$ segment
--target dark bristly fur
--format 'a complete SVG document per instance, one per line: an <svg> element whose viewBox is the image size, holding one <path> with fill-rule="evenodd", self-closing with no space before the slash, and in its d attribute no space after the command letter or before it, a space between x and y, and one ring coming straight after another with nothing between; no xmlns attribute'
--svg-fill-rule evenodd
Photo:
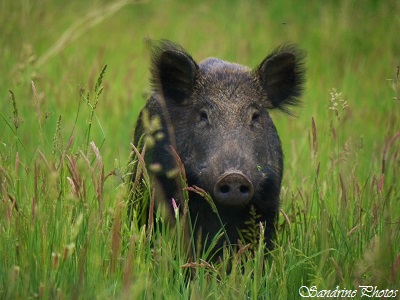
<svg viewBox="0 0 400 300"><path fill-rule="evenodd" d="M279 209L279 197L283 171L283 156L280 139L267 110L276 108L289 113L289 107L298 104L303 90L305 78L304 62L305 54L293 44L282 45L273 51L253 70L243 66L214 58L209 58L198 64L183 48L169 41L163 40L153 47L151 68L153 93L140 115L135 131L134 142L137 146L144 135L153 143L147 145L145 157L147 166L158 165L153 171L153 180L158 188L155 198L155 205L164 207L173 217L172 197L182 209L184 202L180 181L175 172L177 168L176 162L170 150L172 144L184 165L188 186L197 186L209 193L214 200L218 215L213 210L207 201L197 193L190 193L188 205L190 218L194 226L194 236L197 242L206 247L223 226L225 234L217 243L215 250L219 250L225 242L235 246L249 220L257 215L256 223L262 222L265 229L265 241L268 248L272 247L272 239L274 235L274 225ZM145 110L151 119L160 118L161 126L158 130L147 130L144 117Z"/></svg>

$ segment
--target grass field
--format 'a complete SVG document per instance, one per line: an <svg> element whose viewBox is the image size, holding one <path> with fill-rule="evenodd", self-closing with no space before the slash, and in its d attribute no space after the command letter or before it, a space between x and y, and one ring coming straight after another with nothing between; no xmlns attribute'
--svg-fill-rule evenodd
<svg viewBox="0 0 400 300"><path fill-rule="evenodd" d="M400 1L390 1L113 1L3 0L0 7L0 298L8 299L298 299L309 290L311 296L322 296L323 290L356 290L355 298L361 298L363 292L370 296L400 298L400 225L400 38ZM271 111L282 141L285 155L285 171L281 195L281 212L277 230L277 247L265 258L262 243L253 254L246 252L236 255L230 274L225 273L227 258L219 265L211 265L199 259L188 262L178 233L126 227L126 187L123 183L125 169L131 149L133 126L150 90L149 77L149 39L167 38L181 44L198 60L213 56L255 67L271 49L283 42L294 42L307 51L307 84L302 106L295 110L296 118ZM189 272L194 278L187 280Z"/></svg>

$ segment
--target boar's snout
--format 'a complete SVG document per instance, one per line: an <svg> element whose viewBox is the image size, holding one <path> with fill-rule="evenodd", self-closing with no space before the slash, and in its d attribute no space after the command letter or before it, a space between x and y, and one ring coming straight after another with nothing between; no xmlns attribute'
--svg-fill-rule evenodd
<svg viewBox="0 0 400 300"><path fill-rule="evenodd" d="M214 187L214 195L217 201L221 204L229 206L238 206L243 205L250 201L253 195L254 190L253 185L247 176L237 170L232 172L227 172L221 175L218 179Z"/></svg>

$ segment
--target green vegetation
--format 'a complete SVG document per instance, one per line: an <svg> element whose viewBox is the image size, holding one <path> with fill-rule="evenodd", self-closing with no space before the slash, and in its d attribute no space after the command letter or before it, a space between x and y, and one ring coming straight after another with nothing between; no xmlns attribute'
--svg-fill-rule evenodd
<svg viewBox="0 0 400 300"><path fill-rule="evenodd" d="M160 1L108 1L5 0L0 3L0 293L2 299L94 299L181 299L298 299L300 286L317 286L318 290L357 289L360 297L361 285L369 285L381 290L400 290L400 77L399 73L400 57L400 1L394 1ZM255 246L253 255L244 248L234 257L230 274L224 271L229 263L227 258L220 264L212 265L199 257L189 259L184 246L182 230L130 228L126 226L127 194L123 181L125 168L131 151L132 133L136 118L149 93L149 39L168 38L183 45L197 60L213 56L255 67L272 48L286 41L296 42L308 52L306 90L302 107L296 109L296 118L272 112L285 151L285 171L276 249L264 258L262 245Z"/></svg>

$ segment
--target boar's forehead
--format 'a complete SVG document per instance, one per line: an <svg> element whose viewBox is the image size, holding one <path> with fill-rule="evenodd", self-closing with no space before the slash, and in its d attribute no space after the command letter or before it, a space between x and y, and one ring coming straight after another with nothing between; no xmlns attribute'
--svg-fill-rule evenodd
<svg viewBox="0 0 400 300"><path fill-rule="evenodd" d="M239 111L258 102L257 100L261 95L261 89L251 69L241 65L224 61L214 58L210 58L199 64L198 90L198 96L203 100L212 103L215 108L223 110L229 109L232 113L235 110Z"/></svg>

